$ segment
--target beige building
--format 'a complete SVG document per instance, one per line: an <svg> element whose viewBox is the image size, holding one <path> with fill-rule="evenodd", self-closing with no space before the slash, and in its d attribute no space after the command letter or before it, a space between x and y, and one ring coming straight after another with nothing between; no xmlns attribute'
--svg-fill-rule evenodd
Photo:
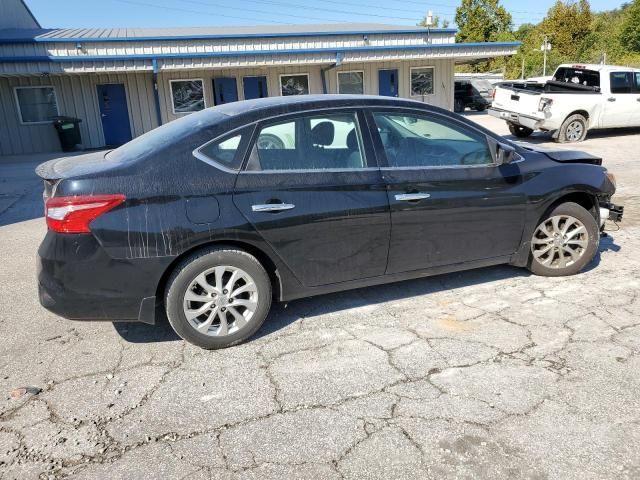
<svg viewBox="0 0 640 480"><path fill-rule="evenodd" d="M456 43L454 29L434 29L376 24L300 25L265 27L186 28L174 29L43 29L20 0L3 0L0 23L0 155L53 151L61 149L57 135L51 123L52 118L59 115L79 118L83 149L120 144L157 126L200 109L231 101L268 96L314 93L360 93L407 97L450 109L453 105L455 64L516 53L519 43Z"/></svg>

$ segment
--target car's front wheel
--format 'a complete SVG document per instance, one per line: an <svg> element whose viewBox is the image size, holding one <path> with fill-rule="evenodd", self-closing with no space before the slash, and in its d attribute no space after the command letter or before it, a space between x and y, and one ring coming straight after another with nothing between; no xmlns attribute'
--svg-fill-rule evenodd
<svg viewBox="0 0 640 480"><path fill-rule="evenodd" d="M255 333L263 323L270 309L272 292L269 276L258 260L247 252L229 247L215 247L195 253L183 260L174 270L167 284L165 299L165 305L169 322L178 335L189 342L206 349L218 349L238 344Z"/></svg>
<svg viewBox="0 0 640 480"><path fill-rule="evenodd" d="M534 274L546 276L566 276L578 273L592 260L597 251L599 243L599 231L597 222L593 215L583 207L573 202L566 202L555 207L542 221L535 229L531 241L531 250L529 264L529 268Z"/></svg>

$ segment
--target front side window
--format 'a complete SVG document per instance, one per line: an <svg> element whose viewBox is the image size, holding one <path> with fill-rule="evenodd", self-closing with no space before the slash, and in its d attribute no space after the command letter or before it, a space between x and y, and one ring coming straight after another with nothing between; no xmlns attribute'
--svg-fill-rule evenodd
<svg viewBox="0 0 640 480"><path fill-rule="evenodd" d="M486 165L494 162L486 137L481 133L446 120L413 114L391 113L375 113L374 115L389 167L456 167Z"/></svg>
<svg viewBox="0 0 640 480"><path fill-rule="evenodd" d="M365 164L361 138L355 113L343 113L339 114L307 115L264 126L260 130L251 155L247 169L254 171L350 169L363 168Z"/></svg>
<svg viewBox="0 0 640 480"><path fill-rule="evenodd" d="M631 72L611 72L610 75L610 83L611 93L618 94L632 93L632 87Z"/></svg>
<svg viewBox="0 0 640 480"><path fill-rule="evenodd" d="M250 135L251 127L247 127L240 131L214 141L208 143L196 150L196 156L208 163L213 163L217 166L221 166L233 170L238 170L242 162L242 156L240 147L248 135Z"/></svg>
<svg viewBox="0 0 640 480"><path fill-rule="evenodd" d="M294 74L292 75L280 75L281 96L301 95L309 94L309 79L308 74Z"/></svg>
<svg viewBox="0 0 640 480"><path fill-rule="evenodd" d="M338 72L338 93L343 94L364 94L364 72L359 71L357 72Z"/></svg>
<svg viewBox="0 0 640 480"><path fill-rule="evenodd" d="M203 80L176 80L170 82L173 107L173 111L177 114L184 113L189 113L199 111L205 109L205 104L203 84Z"/></svg>
<svg viewBox="0 0 640 480"><path fill-rule="evenodd" d="M50 122L59 115L54 87L49 86L43 87L16 87L15 92L21 124Z"/></svg>
<svg viewBox="0 0 640 480"><path fill-rule="evenodd" d="M434 94L434 68L432 67L411 68L411 96L424 96Z"/></svg>

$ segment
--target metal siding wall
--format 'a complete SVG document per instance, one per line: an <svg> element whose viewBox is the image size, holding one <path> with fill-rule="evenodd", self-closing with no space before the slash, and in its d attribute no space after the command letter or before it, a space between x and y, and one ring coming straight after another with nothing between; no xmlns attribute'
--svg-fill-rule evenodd
<svg viewBox="0 0 640 480"><path fill-rule="evenodd" d="M84 148L99 148L104 146L104 137L98 103L96 85L106 83L121 83L125 85L131 130L134 138L157 126L153 96L153 86L150 74L95 74L93 75L74 75L42 77L0 77L0 119L3 126L0 130L0 155L57 151L61 149L55 130L50 124L34 125L21 125L19 119L13 91L13 86L44 85L54 85L60 114L81 118L80 127Z"/></svg>

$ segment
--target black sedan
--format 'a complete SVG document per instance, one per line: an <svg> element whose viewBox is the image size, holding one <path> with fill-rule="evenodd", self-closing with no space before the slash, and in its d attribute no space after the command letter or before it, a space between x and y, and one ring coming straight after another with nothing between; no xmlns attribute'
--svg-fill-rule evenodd
<svg viewBox="0 0 640 480"><path fill-rule="evenodd" d="M226 104L195 113L154 130L113 151L47 162L36 169L44 181L48 232L39 250L39 293L42 306L69 319L154 322L165 311L174 330L185 339L204 348L219 348L239 343L256 332L267 317L273 298L280 301L442 273L500 264L528 267L535 274L553 276L576 274L591 261L597 250L602 226L607 218L620 220L622 209L610 203L616 183L598 159L582 152L535 151L519 146L451 112L412 101L379 97L328 95L271 98Z"/></svg>

